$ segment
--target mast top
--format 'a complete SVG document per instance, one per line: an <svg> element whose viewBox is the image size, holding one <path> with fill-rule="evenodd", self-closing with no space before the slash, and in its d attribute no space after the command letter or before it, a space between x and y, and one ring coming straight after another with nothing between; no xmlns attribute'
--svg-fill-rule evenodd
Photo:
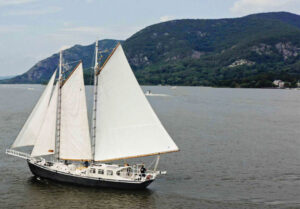
<svg viewBox="0 0 300 209"><path fill-rule="evenodd" d="M95 73L98 65L98 40L96 40L95 45L95 62L94 67Z"/></svg>
<svg viewBox="0 0 300 209"><path fill-rule="evenodd" d="M60 50L59 64L59 79L61 79L62 73L62 56L63 50Z"/></svg>
<svg viewBox="0 0 300 209"><path fill-rule="evenodd" d="M98 70L97 68L96 75L100 75L99 74L102 70L106 64L112 56L116 50L120 45L120 42L118 42L118 43L114 49L112 51L103 64Z"/></svg>

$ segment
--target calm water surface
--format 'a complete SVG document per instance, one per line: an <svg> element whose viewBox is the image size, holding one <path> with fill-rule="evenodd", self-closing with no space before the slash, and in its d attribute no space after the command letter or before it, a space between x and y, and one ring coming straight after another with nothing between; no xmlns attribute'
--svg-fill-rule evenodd
<svg viewBox="0 0 300 209"><path fill-rule="evenodd" d="M159 178L144 191L122 191L106 189L98 189L79 187L55 183L50 181L35 179L30 172L25 161L4 154L6 149L11 145L41 94L44 86L36 85L0 85L0 183L0 208L300 208L300 91L294 90L248 89L230 89L195 87L178 87L174 89L167 87L143 87L144 91L150 89L153 93L170 95L168 96L150 96L148 99L164 125L181 150L180 152L161 156L160 170L167 170L168 174ZM87 95L90 110L92 101L92 88L87 86ZM147 163L154 159L141 159Z"/></svg>

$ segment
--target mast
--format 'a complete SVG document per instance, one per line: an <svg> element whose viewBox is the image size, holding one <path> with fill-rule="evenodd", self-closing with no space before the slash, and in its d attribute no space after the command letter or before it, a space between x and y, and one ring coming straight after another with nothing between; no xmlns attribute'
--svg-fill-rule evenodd
<svg viewBox="0 0 300 209"><path fill-rule="evenodd" d="M57 97L58 95L57 103L56 120L56 130L55 151L55 158L58 162L59 161L59 157L60 143L60 139L61 121L61 94L62 76L62 50L60 51L59 66L59 76L57 86L58 84L58 92Z"/></svg>
<svg viewBox="0 0 300 209"><path fill-rule="evenodd" d="M97 75L98 57L98 40L96 40L95 47L95 56L94 73L94 97L93 106L92 123L92 128L91 132L92 136L91 138L92 154L92 161L94 161L95 155L95 147L96 129L96 121L97 103L97 89L98 83Z"/></svg>

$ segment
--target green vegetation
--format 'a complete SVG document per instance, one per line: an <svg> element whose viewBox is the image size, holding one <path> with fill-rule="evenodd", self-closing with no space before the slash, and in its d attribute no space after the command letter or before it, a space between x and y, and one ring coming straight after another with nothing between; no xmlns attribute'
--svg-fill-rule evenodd
<svg viewBox="0 0 300 209"><path fill-rule="evenodd" d="M148 27L137 33L127 40L124 45L128 57L138 79L141 84L155 85L159 84L178 85L189 85L194 86L198 85L222 87L273 87L272 80L279 79L291 82L292 87L296 85L296 81L300 79L300 30L296 24L295 18L300 21L300 16L287 13L269 13L265 14L252 15L242 18L214 20L179 20L162 23ZM246 63L234 66L232 64L241 60L246 60ZM289 16L292 21L289 25ZM281 16L284 21L280 21Z"/></svg>
<svg viewBox="0 0 300 209"><path fill-rule="evenodd" d="M90 69L85 69L84 72L84 81L85 85L93 85L94 81L94 72L92 68L88 68Z"/></svg>
<svg viewBox="0 0 300 209"><path fill-rule="evenodd" d="M246 65L242 65L234 67L228 67L230 62L222 65L223 54L222 56L209 55L198 60L190 59L186 58L186 59L171 63L163 63L146 67L142 70L136 70L136 76L141 84L154 85L160 84L165 85L178 85L203 86L226 87L258 88L273 87L272 81L280 79L291 83L291 87L296 87L297 80L300 80L300 63L299 56L286 61L282 60L276 61L275 58L267 58L270 60L259 62L257 58L255 60L255 54L252 56L247 56L246 58L252 61L256 61L256 64L250 66Z"/></svg>

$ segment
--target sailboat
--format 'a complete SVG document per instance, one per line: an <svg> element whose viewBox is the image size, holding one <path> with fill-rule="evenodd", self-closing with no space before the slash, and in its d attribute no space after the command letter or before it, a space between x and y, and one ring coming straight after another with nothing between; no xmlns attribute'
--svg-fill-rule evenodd
<svg viewBox="0 0 300 209"><path fill-rule="evenodd" d="M31 171L35 176L60 182L95 187L104 187L124 189L140 189L145 188L156 179L158 175L167 173L157 170L158 165L161 154L180 151L163 126L147 100L134 75L125 55L121 44L117 45L105 61L102 66L98 62L98 41L96 41L95 48L94 83L94 92L92 122L90 132L88 121L82 62L78 64L68 76L63 76L62 67L62 50L60 53L58 78L55 83L56 71L51 77L44 91L10 149L5 150L7 154L26 159ZM153 168L147 167L142 163L130 164L118 164L112 162L134 158L138 158L148 156L157 156ZM33 146L31 154L18 151L18 147Z"/></svg>

